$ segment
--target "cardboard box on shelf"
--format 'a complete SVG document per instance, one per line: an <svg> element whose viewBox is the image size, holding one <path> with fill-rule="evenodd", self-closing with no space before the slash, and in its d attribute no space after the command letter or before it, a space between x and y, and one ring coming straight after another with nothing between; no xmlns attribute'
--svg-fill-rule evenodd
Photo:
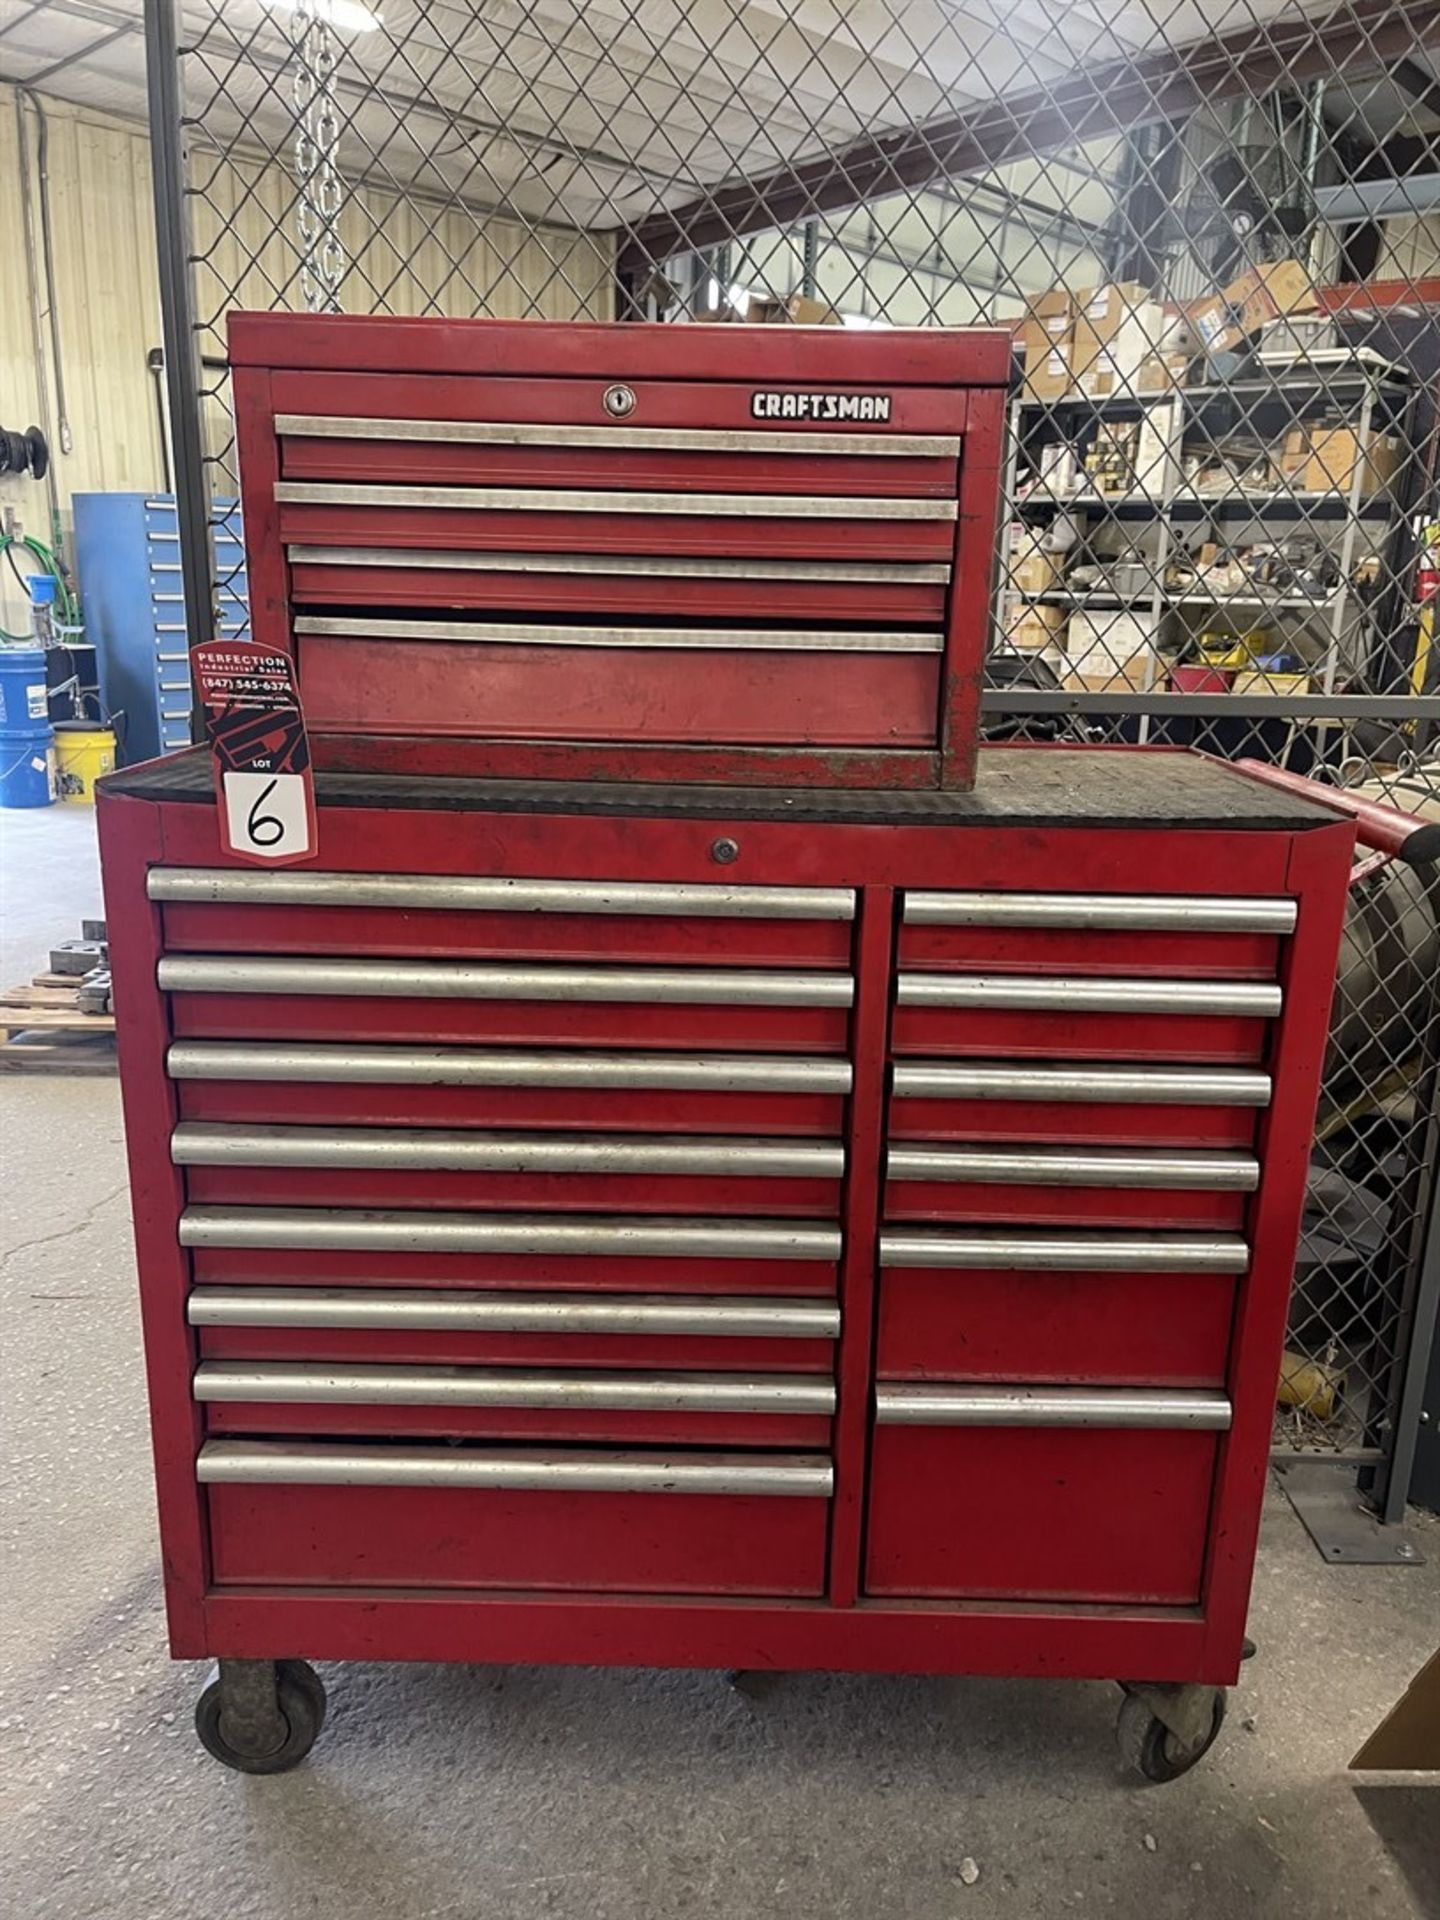
<svg viewBox="0 0 1440 1920"><path fill-rule="evenodd" d="M1141 370L1158 345L1165 330L1164 309L1140 282L1114 283L1076 295L1070 359L1073 382L1079 391L1099 398L1138 391Z"/></svg>
<svg viewBox="0 0 1440 1920"><path fill-rule="evenodd" d="M1310 449L1308 431L1303 425L1296 425L1288 429L1284 436L1279 453L1278 468L1280 478L1292 487L1303 490L1305 485L1304 476L1310 456Z"/></svg>
<svg viewBox="0 0 1440 1920"><path fill-rule="evenodd" d="M1308 453L1299 484L1303 491L1349 493L1359 467L1359 496L1367 499L1383 489L1399 474L1406 457L1399 436L1372 433L1368 448L1364 448L1360 432L1352 426L1328 427L1311 426L1307 431Z"/></svg>
<svg viewBox="0 0 1440 1920"><path fill-rule="evenodd" d="M1153 614L1121 610L1102 611L1072 610L1067 629L1067 684L1082 685L1088 690L1101 691L1163 685L1163 675L1156 646L1157 624Z"/></svg>
<svg viewBox="0 0 1440 1920"><path fill-rule="evenodd" d="M1082 672L1069 665L1062 676L1063 684L1078 691L1097 692L1145 691L1163 686L1162 671L1154 655L1138 655L1104 668L1097 662L1094 671Z"/></svg>
<svg viewBox="0 0 1440 1920"><path fill-rule="evenodd" d="M1141 364L1135 383L1136 391L1142 393L1158 393L1184 388L1187 384L1192 357L1190 350L1175 350L1149 354Z"/></svg>
<svg viewBox="0 0 1440 1920"><path fill-rule="evenodd" d="M1283 315L1316 311L1319 297L1306 268L1297 260L1289 259L1253 267L1222 289L1190 304L1185 310L1206 352L1231 351L1265 324Z"/></svg>
<svg viewBox="0 0 1440 1920"><path fill-rule="evenodd" d="M1064 608L1021 601L1013 604L1003 630L1003 638L1007 644L1019 651L1037 652L1050 648L1063 648L1066 639L1067 615Z"/></svg>
<svg viewBox="0 0 1440 1920"><path fill-rule="evenodd" d="M756 296L751 298L745 319L752 324L843 325L842 317L827 303L796 292L788 296Z"/></svg>
<svg viewBox="0 0 1440 1920"><path fill-rule="evenodd" d="M1063 586L1065 554L1045 548L1038 539L1030 538L1011 549L1008 566L1008 584L1013 591L1029 595L1042 594L1058 590Z"/></svg>
<svg viewBox="0 0 1440 1920"><path fill-rule="evenodd" d="M1021 328L1020 338L1024 353L1024 382L1027 395L1037 399L1062 398L1069 393L1072 383L1070 355L1074 321L1073 298L1067 289L1054 289L1033 299Z"/></svg>

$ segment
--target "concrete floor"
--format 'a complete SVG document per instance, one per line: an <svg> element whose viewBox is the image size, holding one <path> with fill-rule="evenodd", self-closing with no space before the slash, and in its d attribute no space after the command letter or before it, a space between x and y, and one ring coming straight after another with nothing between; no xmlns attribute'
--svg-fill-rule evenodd
<svg viewBox="0 0 1440 1920"><path fill-rule="evenodd" d="M1418 1526L1425 1567L1341 1570L1322 1564L1279 1494L1270 1497L1252 1626L1261 1654L1246 1670L1219 1746L1195 1772L1168 1788L1133 1787L1118 1770L1110 1733L1118 1695L1105 1685L800 1677L779 1679L752 1702L709 1675L416 1667L331 1669L331 1719L304 1769L269 1781L228 1774L200 1753L188 1722L203 1674L169 1664L164 1646L118 1096L112 1080L0 1075L5 1163L0 1192L7 1459L0 1667L7 1911L34 1920L420 1920L420 1916L617 1919L958 1920L1096 1913L1170 1920L1230 1913L1397 1920L1440 1915L1440 1784L1356 1779L1344 1764L1440 1637L1440 1525ZM26 975L98 900L87 813L66 808L0 818L6 982Z"/></svg>

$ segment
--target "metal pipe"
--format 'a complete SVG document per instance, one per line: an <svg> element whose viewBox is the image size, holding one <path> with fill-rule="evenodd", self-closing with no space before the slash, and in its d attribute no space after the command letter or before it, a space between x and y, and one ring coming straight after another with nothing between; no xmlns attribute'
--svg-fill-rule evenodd
<svg viewBox="0 0 1440 1920"><path fill-rule="evenodd" d="M881 1425L1227 1430L1231 1423L1231 1405L1224 1395L1193 1391L1138 1389L959 1387L895 1385L884 1383L876 1389L876 1420Z"/></svg>
<svg viewBox="0 0 1440 1920"><path fill-rule="evenodd" d="M1044 1233L970 1229L962 1231L888 1230L881 1233L879 1259L880 1267L903 1267L1046 1271L1245 1272L1250 1250L1237 1236L1219 1235L1202 1238L1171 1234Z"/></svg>
<svg viewBox="0 0 1440 1920"><path fill-rule="evenodd" d="M20 180L20 194L33 360L36 383L37 408L40 420L47 429L52 419L49 377L46 356L40 275L31 188L31 168L23 89L17 88L15 102L17 133L17 158ZM59 505L58 482L55 465L51 460L44 482L50 508L51 529L58 525Z"/></svg>
<svg viewBox="0 0 1440 1920"><path fill-rule="evenodd" d="M586 882L417 874L404 875L307 871L277 872L155 866L147 872L146 893L151 901L202 904L290 905L316 907L356 906L416 910L849 921L855 916L855 892L847 888Z"/></svg>
<svg viewBox="0 0 1440 1920"><path fill-rule="evenodd" d="M165 368L170 405L171 445L187 638L190 644L211 636L216 627L213 557L209 524L209 493L201 432L199 371L191 281L191 254L187 215L177 0L145 0L146 71ZM197 685L192 694L191 739L204 738L204 716Z"/></svg>
<svg viewBox="0 0 1440 1920"><path fill-rule="evenodd" d="M769 455L958 458L961 447L957 435L865 434L821 430L804 434L697 428L655 428L350 416L279 414L274 422L277 434L315 438L382 441L386 446L407 442L582 448Z"/></svg>
<svg viewBox="0 0 1440 1920"><path fill-rule="evenodd" d="M171 1079L510 1087L577 1087L589 1090L616 1089L766 1093L785 1092L849 1093L853 1078L849 1061L784 1056L587 1053L448 1047L205 1041L177 1041L167 1051L167 1071Z"/></svg>
<svg viewBox="0 0 1440 1920"><path fill-rule="evenodd" d="M896 1001L902 1006L1030 1010L1081 1013L1157 1014L1270 1018L1281 1011L1282 993L1278 985L1243 982L1153 980L1146 978L1078 978L900 973Z"/></svg>
<svg viewBox="0 0 1440 1920"><path fill-rule="evenodd" d="M1292 899L1064 894L988 892L982 893L909 891L905 896L903 914L905 924L1137 930L1293 932L1297 907Z"/></svg>
<svg viewBox="0 0 1440 1920"><path fill-rule="evenodd" d="M178 1226L179 1245L188 1247L536 1255L550 1257L637 1257L835 1262L842 1242L838 1228L802 1221L462 1213L450 1212L196 1206L185 1209Z"/></svg>
<svg viewBox="0 0 1440 1920"><path fill-rule="evenodd" d="M1041 1066L927 1061L901 1062L895 1064L893 1085L896 1097L1094 1103L1267 1106L1272 1084L1267 1073L1213 1068Z"/></svg>
<svg viewBox="0 0 1440 1920"><path fill-rule="evenodd" d="M203 1484L241 1484L479 1488L519 1490L829 1498L833 1488L833 1468L824 1456L684 1453L672 1456L635 1452L553 1452L508 1448L397 1447L209 1440L200 1448L196 1478Z"/></svg>
<svg viewBox="0 0 1440 1920"><path fill-rule="evenodd" d="M894 1181L1142 1189L1252 1191L1258 1186L1259 1164L1252 1155L1238 1153L1052 1149L1006 1151L990 1147L891 1146L887 1158L887 1176Z"/></svg>
<svg viewBox="0 0 1440 1920"><path fill-rule="evenodd" d="M48 118L41 97L27 85L16 88L17 112L22 99L28 103L35 114L37 123L36 163L42 252L44 269L59 448L66 456L74 450L65 389L63 356L57 302L48 164Z"/></svg>
<svg viewBox="0 0 1440 1920"><path fill-rule="evenodd" d="M330 960L167 955L157 964L157 980L162 991L228 994L292 994L299 995L746 1006L851 1006L854 982L846 975L801 972L787 973L735 968L730 970L492 965L439 961Z"/></svg>
<svg viewBox="0 0 1440 1920"><path fill-rule="evenodd" d="M672 558L651 555L483 552L468 550L419 549L292 544L287 545L287 558L295 565L517 572L553 572L567 574L636 575L645 577L773 579L890 584L947 584L952 574L949 563L801 561L695 556ZM1176 703L1191 703L1200 696L1174 695ZM1401 702L1401 710L1409 711L1410 702Z"/></svg>
<svg viewBox="0 0 1440 1920"><path fill-rule="evenodd" d="M361 1169L380 1173L428 1170L546 1175L572 1174L839 1179L844 1172L844 1151L838 1142L742 1138L550 1133L540 1134L360 1127L256 1126L180 1121L171 1134L171 1158L175 1165Z"/></svg>
<svg viewBox="0 0 1440 1920"><path fill-rule="evenodd" d="M508 1367L329 1365L323 1363L202 1361L194 1374L193 1393L197 1402L488 1407L554 1409L571 1411L718 1412L828 1416L835 1410L834 1381L821 1376L747 1375L735 1373L655 1373L582 1369L540 1371Z"/></svg>
<svg viewBox="0 0 1440 1920"><path fill-rule="evenodd" d="M929 498L779 495L588 490L467 486L360 484L281 480L274 484L273 495L279 505L522 512L638 515L955 522L959 513L955 501Z"/></svg>
<svg viewBox="0 0 1440 1920"><path fill-rule="evenodd" d="M577 1336L835 1339L840 1331L840 1309L833 1300L734 1296L480 1292L355 1288L199 1286L192 1290L187 1301L187 1323L199 1327L358 1329Z"/></svg>
<svg viewBox="0 0 1440 1920"><path fill-rule="evenodd" d="M301 616L293 621L293 632L348 638L381 638L397 643L459 642L463 644L719 651L854 653L943 653L943 633L918 629L885 631L846 629L732 629L721 627L683 628L567 625L533 626L512 622L443 621L335 616Z"/></svg>

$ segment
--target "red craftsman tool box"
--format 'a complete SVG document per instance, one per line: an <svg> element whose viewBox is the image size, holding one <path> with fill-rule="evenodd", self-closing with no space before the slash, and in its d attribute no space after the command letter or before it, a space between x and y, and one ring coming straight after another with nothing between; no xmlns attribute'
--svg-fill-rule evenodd
<svg viewBox="0 0 1440 1920"><path fill-rule="evenodd" d="M371 771L903 787L967 784L973 780L1011 340L997 331L461 322L235 314L230 339L254 640L294 655L317 765Z"/></svg>
<svg viewBox="0 0 1440 1920"><path fill-rule="evenodd" d="M237 1768L279 1772L309 1751L325 1699L309 1661L409 1659L1056 1675L1120 1680L1122 1745L1150 1779L1182 1773L1212 1742L1240 1662L1282 1335L1354 828L1322 806L1190 753L1006 745L972 756L984 593L993 543L994 449L965 453L1001 396L939 375L992 362L986 337L839 336L793 330L505 327L240 319L247 531L258 640L292 655L316 744L313 853L271 869L225 853L205 750L112 776L99 801L173 1652L221 1663L196 1715L207 1748ZM951 558L900 559L878 514L874 566L948 570L930 610L862 630L939 637L923 654L876 647L869 693L831 699L848 662L819 539L785 602L706 603L698 561L736 563L715 579L753 593L756 563L815 539L809 519L732 546L709 505L668 550L644 501L669 488L861 486L852 461L944 462L948 494L919 473L864 476L865 500L959 502ZM755 434L831 435L825 368L859 407L833 435L959 439L960 451L788 454L755 469ZM513 497L577 477L611 501L525 520ZM582 685L558 736L546 693L566 660ZM556 557L594 556L600 523L618 572L550 571ZM585 598L595 578L628 597L623 634ZM599 438L635 432L652 399L681 442ZM596 409L617 386L631 396L578 438L586 382ZM804 658L793 709L763 692ZM684 550L680 576L629 564ZM485 424L481 436L435 435L436 419ZM924 740L911 667L927 662ZM482 507L427 496L497 490ZM540 552L540 573L493 562Z"/></svg>

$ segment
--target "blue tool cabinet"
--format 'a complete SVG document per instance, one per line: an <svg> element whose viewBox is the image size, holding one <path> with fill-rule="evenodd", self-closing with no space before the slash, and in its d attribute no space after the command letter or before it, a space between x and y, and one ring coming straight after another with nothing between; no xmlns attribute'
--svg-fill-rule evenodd
<svg viewBox="0 0 1440 1920"><path fill-rule="evenodd" d="M92 492L73 495L75 561L87 638L97 649L101 697L107 715L124 714L123 759L131 764L190 744L191 684L181 576L177 511L173 494L134 492ZM221 634L234 638L248 630L248 602L242 534L235 502L218 502L214 538Z"/></svg>

